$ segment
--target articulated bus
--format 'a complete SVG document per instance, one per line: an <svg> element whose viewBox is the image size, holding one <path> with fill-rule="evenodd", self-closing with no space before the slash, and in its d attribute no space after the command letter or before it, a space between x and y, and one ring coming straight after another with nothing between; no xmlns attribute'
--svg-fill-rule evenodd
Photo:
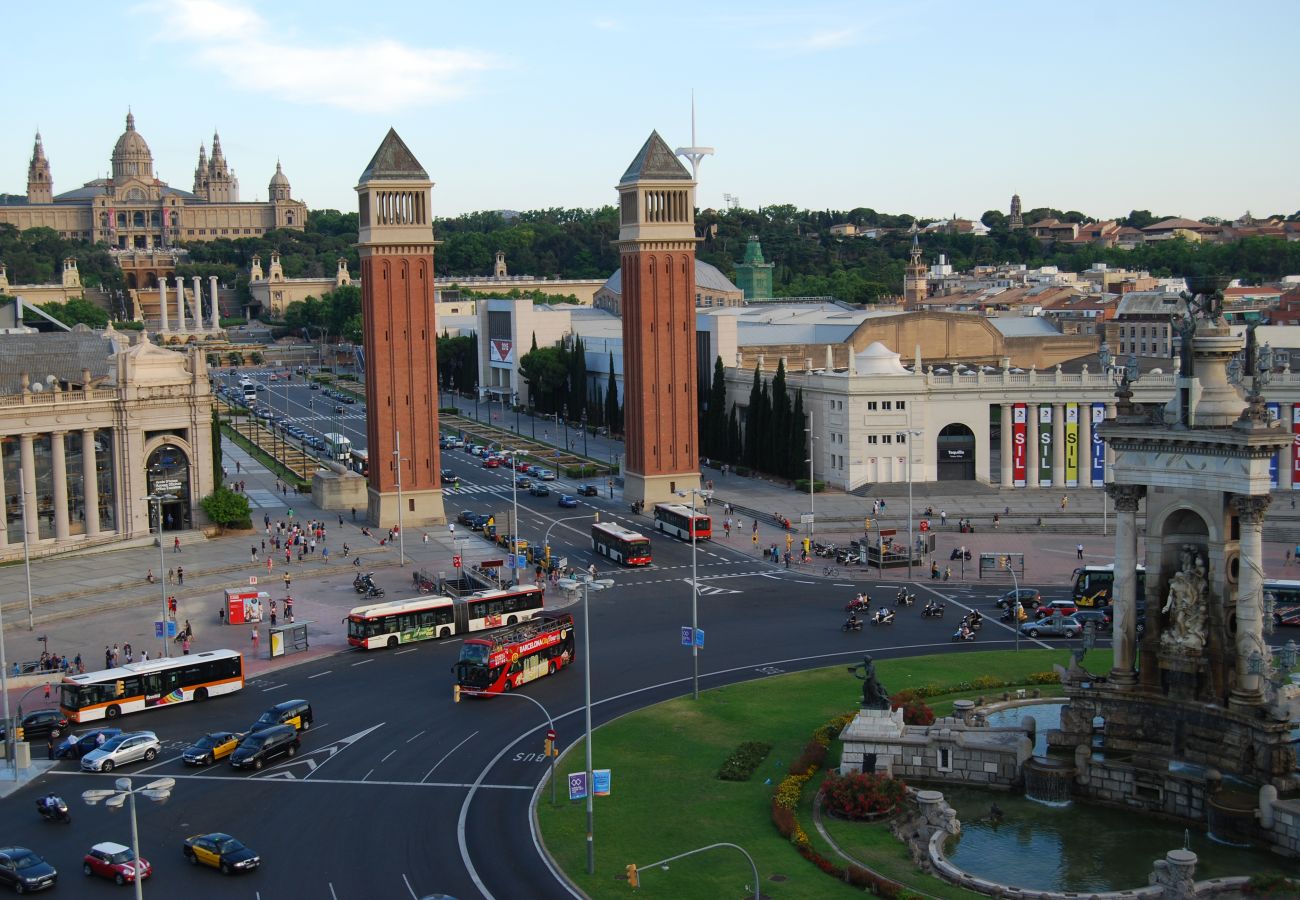
<svg viewBox="0 0 1300 900"><path fill-rule="evenodd" d="M592 526L591 534L594 551L614 561L626 566L637 566L648 565L652 562L650 540L642 535L612 523L597 523Z"/></svg>
<svg viewBox="0 0 1300 900"><path fill-rule="evenodd" d="M1265 596L1272 595L1274 623L1278 625L1296 626L1300 624L1300 581L1290 580L1265 580L1262 586L1262 591Z"/></svg>
<svg viewBox="0 0 1300 900"><path fill-rule="evenodd" d="M697 512L693 513L691 508L683 505L660 503L655 505L653 510L655 526L657 530L674 535L686 541L691 541L693 530L695 541L711 540L711 517Z"/></svg>
<svg viewBox="0 0 1300 900"><path fill-rule="evenodd" d="M554 673L572 664L576 658L573 618L570 614L547 616L488 637L467 639L462 646L455 670L458 687L467 693L486 694L508 692L531 681Z"/></svg>
<svg viewBox="0 0 1300 900"><path fill-rule="evenodd" d="M444 596L425 596L358 607L351 610L346 619L349 645L363 649L393 648L401 644L513 625L535 618L543 612L543 589L535 584L513 588L484 590L459 598Z"/></svg>
<svg viewBox="0 0 1300 900"><path fill-rule="evenodd" d="M1072 598L1078 606L1084 608L1102 607L1113 604L1114 563L1103 566L1092 565L1076 568L1073 573L1075 577ZM1140 606L1144 604L1145 592L1145 567L1138 564L1136 577L1135 602Z"/></svg>
<svg viewBox="0 0 1300 900"><path fill-rule="evenodd" d="M232 650L214 650L184 656L131 663L116 668L65 677L60 686L60 709L69 720L81 723L102 719L115 719L122 714L194 701L202 701L212 697L235 692L244 688L242 654Z"/></svg>

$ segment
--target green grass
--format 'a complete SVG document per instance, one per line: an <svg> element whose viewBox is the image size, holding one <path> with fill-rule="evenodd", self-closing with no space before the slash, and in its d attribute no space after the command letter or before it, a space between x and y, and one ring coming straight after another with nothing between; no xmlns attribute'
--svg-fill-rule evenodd
<svg viewBox="0 0 1300 900"><path fill-rule="evenodd" d="M585 748L580 740L557 764L561 799L559 807L549 805L549 787L541 793L537 813L546 847L577 885L593 898L628 898L625 865L641 865L722 840L743 846L757 862L765 898L814 898L858 895L862 893L834 880L800 857L770 822L770 799L777 783L819 725L858 706L861 686L840 666L705 691L698 700L676 699L628 715L599 729L593 744L594 767L612 769L612 793L595 801L596 874L586 875L585 802L566 801L565 774L583 769ZM956 684L983 675L1011 680L1067 662L1068 651L1024 650L1018 654L1002 651L956 654L877 662L877 671L890 693L924 684ZM752 894L750 867L737 852L723 849L674 862L668 872L653 868L642 873L639 897L722 899ZM748 782L723 782L715 777L718 766L737 745L749 739L771 743L773 750ZM935 880L907 873L905 866L888 872L900 880L914 881L920 890L939 893ZM831 855L812 827L809 787L799 819L819 850ZM900 847L882 848L882 867L907 859ZM931 701L938 712L954 698L982 693L967 691ZM775 874L788 878L780 882L768 880ZM864 860L875 866L875 855Z"/></svg>
<svg viewBox="0 0 1300 900"><path fill-rule="evenodd" d="M257 459L283 481L293 486L296 490L304 486L309 486L310 482L303 479L272 456L250 441L242 434L229 425L223 422L221 426L223 433L238 445Z"/></svg>

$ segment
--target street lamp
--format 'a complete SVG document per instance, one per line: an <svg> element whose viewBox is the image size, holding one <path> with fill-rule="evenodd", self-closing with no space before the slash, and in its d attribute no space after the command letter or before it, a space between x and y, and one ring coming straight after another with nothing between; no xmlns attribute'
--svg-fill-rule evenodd
<svg viewBox="0 0 1300 900"><path fill-rule="evenodd" d="M808 533L810 548L815 534L815 527L814 518L815 512L814 493L815 489L814 470L814 442L816 438L813 433L813 411L809 409L808 418L809 426L804 430L808 436L808 447L809 457L807 461L809 465L809 512Z"/></svg>
<svg viewBox="0 0 1300 900"><path fill-rule="evenodd" d="M33 493L24 486L23 494L22 517L24 561L28 606L28 625L29 631L33 630L33 600L30 571L29 536L27 523L29 500Z"/></svg>
<svg viewBox="0 0 1300 900"><path fill-rule="evenodd" d="M513 511L511 529L511 560L512 586L518 585L518 508L517 498L518 480L518 450L510 450L511 461L512 501Z"/></svg>
<svg viewBox="0 0 1300 900"><path fill-rule="evenodd" d="M678 496L685 496L688 491L691 496L691 520L689 526L691 534L692 565L691 590L691 617L692 637L691 648L693 668L692 685L692 698L698 701L699 695L698 680L699 676L698 655L698 614L697 549L696 526L696 495L708 497L711 493L697 489L690 489L686 491L678 491Z"/></svg>
<svg viewBox="0 0 1300 900"><path fill-rule="evenodd" d="M595 863L594 852L594 826L592 740L591 664L590 645L589 593L593 590L602 590L612 587L614 583L612 579L595 580L589 574L577 580L583 587L584 612L583 635L585 710L585 741L587 842L587 874L594 874Z"/></svg>
<svg viewBox="0 0 1300 900"><path fill-rule="evenodd" d="M913 577L913 560L915 549L914 531L912 461L913 459L912 438L923 434L922 430L910 429L904 433L908 436L904 442L907 447L908 510L909 514L908 530L909 534L908 547L908 580L911 581Z"/></svg>
<svg viewBox="0 0 1300 900"><path fill-rule="evenodd" d="M161 606L162 616L161 621L162 655L165 659L169 655L168 642L168 627L169 616L168 612L166 566L164 553L163 534L163 523L161 505L164 500L176 500L176 495L168 493L159 493L155 492L142 499L156 504L157 512L157 526L158 542L160 557L159 582L161 586Z"/></svg>
<svg viewBox="0 0 1300 900"><path fill-rule="evenodd" d="M1009 606L1012 610L1012 624L1015 635L1015 649L1018 653L1020 636L1020 618L1022 607L1018 585L1018 580L1009 553L1005 558L1005 567L1011 575L1013 580L1013 601Z"/></svg>
<svg viewBox="0 0 1300 900"><path fill-rule="evenodd" d="M588 439L587 416L586 410L584 409L581 420L584 438L584 457L588 455Z"/></svg>
<svg viewBox="0 0 1300 900"><path fill-rule="evenodd" d="M136 899L142 900L143 895L142 880L140 871L141 859L139 844L136 808L136 794L158 803L165 802L171 795L175 782L174 778L164 777L134 789L130 778L118 778L115 782L115 789L97 789L87 790L82 793L83 801L92 806L102 802L111 810L120 809L129 800L131 823L132 849L135 860L134 865L135 875L133 879Z"/></svg>
<svg viewBox="0 0 1300 900"><path fill-rule="evenodd" d="M10 717L10 708L8 678L8 669L3 636L3 618L0 612L0 694L3 694L4 736L4 743L5 757L13 774L13 779L16 785L18 778L15 756L16 738L14 723Z"/></svg>
<svg viewBox="0 0 1300 900"><path fill-rule="evenodd" d="M518 394L516 391L512 396L512 404L514 407L516 414L516 433L519 434L520 430L520 424L519 420L520 414L519 399Z"/></svg>
<svg viewBox="0 0 1300 900"><path fill-rule="evenodd" d="M398 505L397 512L397 526L399 542L399 565L405 566L403 518L403 505L401 467L401 463L406 460L400 456L400 431L395 431L395 449L393 453L396 465L396 485Z"/></svg>

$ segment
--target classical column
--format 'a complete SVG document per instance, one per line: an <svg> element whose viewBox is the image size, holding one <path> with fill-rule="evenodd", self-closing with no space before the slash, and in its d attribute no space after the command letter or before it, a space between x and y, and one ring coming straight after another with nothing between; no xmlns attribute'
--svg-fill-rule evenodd
<svg viewBox="0 0 1300 900"><path fill-rule="evenodd" d="M85 533L87 537L96 537L100 532L99 505L96 458L95 428L82 429L83 496L85 512Z"/></svg>
<svg viewBox="0 0 1300 900"><path fill-rule="evenodd" d="M1013 430L1012 413L1012 403L1001 403L1001 486L1005 488L1013 486L1013 449L1012 434Z"/></svg>
<svg viewBox="0 0 1300 900"><path fill-rule="evenodd" d="M166 275L159 276L160 306L161 321L160 332L167 332L170 328L169 315L167 305L168 301L167 296Z"/></svg>
<svg viewBox="0 0 1300 900"><path fill-rule="evenodd" d="M1052 453L1052 463L1053 487L1065 487L1064 421L1064 411L1065 407L1063 403L1054 403L1052 429L1053 434Z"/></svg>
<svg viewBox="0 0 1300 900"><path fill-rule="evenodd" d="M1262 583L1264 579L1262 556L1262 527L1266 511L1271 500L1270 496L1232 495L1231 502L1239 520L1240 532L1240 558L1236 613L1236 686L1230 694L1230 706L1254 706L1263 702L1263 665L1270 656L1264 640ZM1256 660L1259 671L1251 673L1252 657Z"/></svg>
<svg viewBox="0 0 1300 900"><path fill-rule="evenodd" d="M69 536L68 495L64 432L52 432L50 436L51 440L51 473L53 484L53 509L55 537L59 540L66 540Z"/></svg>
<svg viewBox="0 0 1300 900"><path fill-rule="evenodd" d="M220 327L219 323L218 278L215 274L209 277L209 283L211 303L210 320L210 327L212 331L217 331Z"/></svg>
<svg viewBox="0 0 1300 900"><path fill-rule="evenodd" d="M185 310L184 281L182 277L176 275L175 279L177 292L177 318L178 316L177 330L183 332L187 331Z"/></svg>
<svg viewBox="0 0 1300 900"><path fill-rule="evenodd" d="M195 332L204 330L204 320L202 308L202 295L201 280L200 276L194 275L192 279L191 309Z"/></svg>
<svg viewBox="0 0 1300 900"><path fill-rule="evenodd" d="M1035 403L1028 403L1026 411L1026 487L1035 488L1039 486L1039 459L1040 447L1038 415L1039 405Z"/></svg>
<svg viewBox="0 0 1300 900"><path fill-rule="evenodd" d="M1278 489L1288 491L1294 489L1292 456L1295 447L1291 446L1278 452ZM1294 421L1296 416L1294 403L1281 404L1280 413L1280 421L1287 433L1294 433Z"/></svg>
<svg viewBox="0 0 1300 900"><path fill-rule="evenodd" d="M1110 676L1110 681L1129 686L1136 682L1136 612L1138 599L1136 595L1136 574L1138 562L1137 543L1138 536L1137 519L1138 506L1146 490L1144 486L1111 484L1106 487L1116 507L1116 542L1113 589L1113 633L1112 637L1113 665Z"/></svg>
<svg viewBox="0 0 1300 900"><path fill-rule="evenodd" d="M1078 464L1078 488L1092 488L1092 403L1087 403L1079 403L1077 408L1078 422L1077 436L1078 440L1077 450Z"/></svg>
<svg viewBox="0 0 1300 900"><path fill-rule="evenodd" d="M7 496L5 489L4 468L2 464L2 456L0 456L0 547L6 546L8 542L7 504L6 501Z"/></svg>
<svg viewBox="0 0 1300 900"><path fill-rule="evenodd" d="M22 501L25 518L27 541L34 544L39 538L39 513L36 502L36 479L34 449L33 443L35 434L25 433L20 436L20 455L22 479Z"/></svg>

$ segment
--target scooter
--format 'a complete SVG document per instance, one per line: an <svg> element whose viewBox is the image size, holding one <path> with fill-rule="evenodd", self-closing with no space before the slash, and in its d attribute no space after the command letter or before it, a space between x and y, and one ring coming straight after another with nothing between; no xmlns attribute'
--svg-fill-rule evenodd
<svg viewBox="0 0 1300 900"><path fill-rule="evenodd" d="M973 613L969 613L961 619L961 624L972 631L977 631L981 629L983 621L983 616L977 616Z"/></svg>
<svg viewBox="0 0 1300 900"><path fill-rule="evenodd" d="M859 594L845 606L845 611L850 613L869 609L871 602L870 597L864 594Z"/></svg>
<svg viewBox="0 0 1300 900"><path fill-rule="evenodd" d="M870 620L873 625L892 625L895 617L895 613L892 609L886 608L881 608Z"/></svg>
<svg viewBox="0 0 1300 900"><path fill-rule="evenodd" d="M848 632L852 631L861 632L863 624L861 620L854 618L850 618L843 623L841 627L842 632Z"/></svg>
<svg viewBox="0 0 1300 900"><path fill-rule="evenodd" d="M58 797L53 797L53 804L47 806L44 798L37 798L36 803L38 811L42 818L52 821L61 821L70 825L71 821L69 807L63 799Z"/></svg>
<svg viewBox="0 0 1300 900"><path fill-rule="evenodd" d="M384 589L372 583L371 583L365 591L365 596L369 598L378 598L383 597L385 593Z"/></svg>
<svg viewBox="0 0 1300 900"><path fill-rule="evenodd" d="M642 512L644 505L642 501L635 501L629 505L631 513L638 515Z"/></svg>
<svg viewBox="0 0 1300 900"><path fill-rule="evenodd" d="M896 602L901 606L910 606L914 604L916 600L916 595L908 590L906 587L900 587L896 595Z"/></svg>
<svg viewBox="0 0 1300 900"><path fill-rule="evenodd" d="M928 602L922 609L921 614L923 618L933 617L942 618L945 610L945 604L941 602Z"/></svg>
<svg viewBox="0 0 1300 900"><path fill-rule="evenodd" d="M950 639L951 642L972 641L976 640L976 632L959 627L953 634Z"/></svg>
<svg viewBox="0 0 1300 900"><path fill-rule="evenodd" d="M365 594L374 587L373 577L373 573L366 573L364 574L359 574L353 579L354 590L359 594Z"/></svg>
<svg viewBox="0 0 1300 900"><path fill-rule="evenodd" d="M833 544L820 544L814 543L813 548L814 555L823 558L831 558L835 556L838 548Z"/></svg>
<svg viewBox="0 0 1300 900"><path fill-rule="evenodd" d="M949 557L950 561L959 560L963 558L967 561L971 561L972 557L971 551L964 548L954 548Z"/></svg>

